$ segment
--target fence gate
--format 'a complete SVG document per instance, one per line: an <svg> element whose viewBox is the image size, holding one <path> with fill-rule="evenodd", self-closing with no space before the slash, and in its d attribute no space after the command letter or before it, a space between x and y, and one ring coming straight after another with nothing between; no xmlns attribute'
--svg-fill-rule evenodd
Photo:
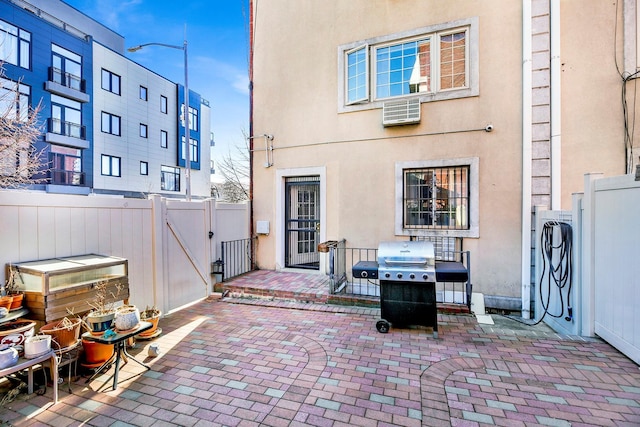
<svg viewBox="0 0 640 427"><path fill-rule="evenodd" d="M285 267L319 270L319 254L317 248L319 242L320 220L320 176L307 176L305 177L291 177L286 179L285 220Z"/></svg>
<svg viewBox="0 0 640 427"><path fill-rule="evenodd" d="M210 275L209 266L210 254L209 239L205 238L209 231L209 203L172 201L166 203L166 228L163 235L165 240L166 251L164 255L163 267L165 278L165 302L168 306L169 311L207 296L210 285Z"/></svg>

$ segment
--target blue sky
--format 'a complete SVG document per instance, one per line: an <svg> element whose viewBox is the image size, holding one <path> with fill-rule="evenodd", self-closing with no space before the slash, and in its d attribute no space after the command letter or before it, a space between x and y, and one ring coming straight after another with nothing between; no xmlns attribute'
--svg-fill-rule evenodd
<svg viewBox="0 0 640 427"><path fill-rule="evenodd" d="M183 45L185 23L188 45L189 88L198 93L210 102L212 113L211 123L216 145L212 151L212 157L216 160L235 150L234 146L243 146L243 130L248 134L249 112L248 66L248 0L63 0L68 4L122 35L125 39L125 48L151 42L178 45ZM125 52L128 58L177 83L184 83L184 57L182 51L155 46L149 46L135 53Z"/></svg>

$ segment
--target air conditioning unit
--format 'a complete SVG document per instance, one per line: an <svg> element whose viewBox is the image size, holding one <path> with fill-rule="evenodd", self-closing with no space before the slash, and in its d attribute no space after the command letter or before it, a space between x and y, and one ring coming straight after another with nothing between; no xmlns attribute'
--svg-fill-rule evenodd
<svg viewBox="0 0 640 427"><path fill-rule="evenodd" d="M419 123L421 118L420 98L413 98L399 101L388 101L383 104L383 127Z"/></svg>

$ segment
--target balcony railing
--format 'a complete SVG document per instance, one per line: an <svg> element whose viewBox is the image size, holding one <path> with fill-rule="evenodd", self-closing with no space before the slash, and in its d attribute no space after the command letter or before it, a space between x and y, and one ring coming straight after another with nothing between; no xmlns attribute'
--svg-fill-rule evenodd
<svg viewBox="0 0 640 427"><path fill-rule="evenodd" d="M50 67L48 72L50 81L57 83L61 85L81 92L86 93L86 81L80 77L76 75L69 73L63 71L55 67Z"/></svg>
<svg viewBox="0 0 640 427"><path fill-rule="evenodd" d="M62 121L58 119L50 118L47 121L47 127L48 131L55 134L67 136L81 139L86 140L86 127L75 123Z"/></svg>
<svg viewBox="0 0 640 427"><path fill-rule="evenodd" d="M85 184L85 173L81 172L65 170L57 169L50 169L50 178L51 184L60 185L68 185L81 186Z"/></svg>

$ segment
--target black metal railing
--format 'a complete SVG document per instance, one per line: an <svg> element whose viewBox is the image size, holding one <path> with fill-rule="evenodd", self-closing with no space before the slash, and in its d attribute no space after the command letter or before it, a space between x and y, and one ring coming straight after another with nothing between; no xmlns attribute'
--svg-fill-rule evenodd
<svg viewBox="0 0 640 427"><path fill-rule="evenodd" d="M221 281L227 280L253 270L252 256L254 239L248 238L221 242L221 252L220 263L217 267L222 269L221 273L222 275ZM212 274L214 272L212 267Z"/></svg>
<svg viewBox="0 0 640 427"><path fill-rule="evenodd" d="M48 131L55 134L77 138L84 140L86 139L86 127L75 123L63 121L57 119L51 118L47 118L47 127Z"/></svg>
<svg viewBox="0 0 640 427"><path fill-rule="evenodd" d="M79 76L63 71L55 67L49 67L48 75L50 81L57 83L61 85L81 92L86 93L86 81Z"/></svg>
<svg viewBox="0 0 640 427"><path fill-rule="evenodd" d="M379 280L375 279L353 277L352 270L353 266L360 261L377 261L377 249L367 248L345 248L335 247L335 259L344 259L345 265L345 280L338 286L331 286L330 293L358 296L379 297L380 293ZM436 299L438 303L462 304L470 307L471 290L470 251L446 251L436 250L436 260L461 262L467 270L469 277L467 282L436 282Z"/></svg>
<svg viewBox="0 0 640 427"><path fill-rule="evenodd" d="M49 171L50 175L50 180L51 184L62 185L68 185L81 186L85 184L85 173L81 172L58 169L52 169Z"/></svg>

